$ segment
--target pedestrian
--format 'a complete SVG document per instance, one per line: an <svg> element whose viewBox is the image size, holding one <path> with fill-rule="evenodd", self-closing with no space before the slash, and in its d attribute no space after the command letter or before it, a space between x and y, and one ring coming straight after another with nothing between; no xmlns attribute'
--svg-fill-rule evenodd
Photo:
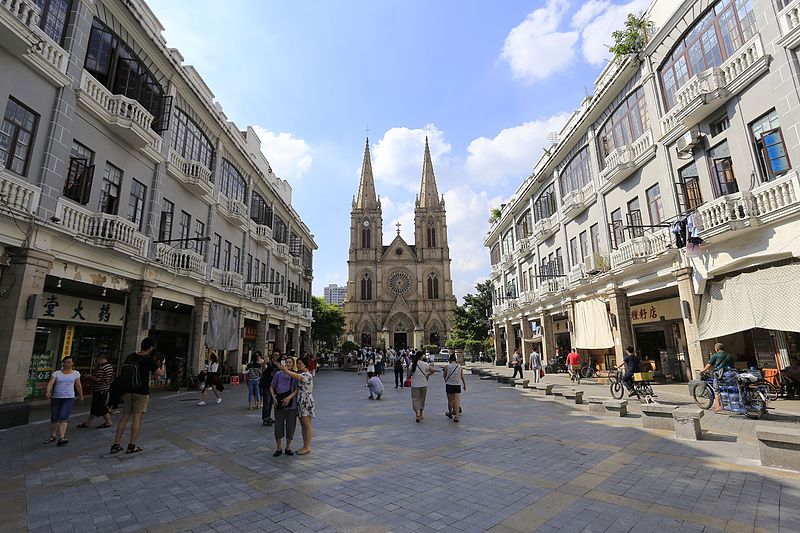
<svg viewBox="0 0 800 533"><path fill-rule="evenodd" d="M297 451L297 455L305 455L311 452L311 447L313 432L313 419L315 416L315 404L313 396L313 377L308 369L309 361L308 356L300 357L296 362L297 368L297 373L286 369L284 370L287 375L298 382L299 396L297 406L303 440L303 447Z"/></svg>
<svg viewBox="0 0 800 533"><path fill-rule="evenodd" d="M106 355L97 355L95 372L92 376L92 399L89 416L85 421L77 426L79 428L87 428L91 427L91 423L95 417L103 417L104 423L96 427L99 428L108 428L112 427L112 423L110 413L108 406L109 400L109 390L114 377L114 370L112 365L108 363Z"/></svg>
<svg viewBox="0 0 800 533"><path fill-rule="evenodd" d="M262 397L262 424L265 426L271 426L275 421L272 416L273 404L273 399L270 390L272 379L275 374L279 370L280 352L275 349L270 360L265 363L260 384L260 393Z"/></svg>
<svg viewBox="0 0 800 533"><path fill-rule="evenodd" d="M247 377L248 395L249 410L257 409L261 409L260 381L262 376L262 363L259 356L260 352L257 352L252 355L250 363L245 368L245 373Z"/></svg>
<svg viewBox="0 0 800 533"><path fill-rule="evenodd" d="M368 399L373 400L377 395L377 400L380 400L382 395L384 391L384 386L382 382L378 376L372 372L368 374L367 386L370 392Z"/></svg>
<svg viewBox="0 0 800 533"><path fill-rule="evenodd" d="M580 373L581 363L582 365L581 357L579 353L572 348L567 355L567 366L570 377L572 377L576 372Z"/></svg>
<svg viewBox="0 0 800 533"><path fill-rule="evenodd" d="M734 368L734 359L733 355L724 351L724 345L721 343L716 343L714 346L715 353L711 357L701 372L706 372L713 367L716 371L714 374L715 390L717 385L725 370L730 368ZM720 413L722 409L721 404L720 394L715 394L715 404L714 413Z"/></svg>
<svg viewBox="0 0 800 533"><path fill-rule="evenodd" d="M367 360L366 373L371 373L369 372L375 373L375 353L370 351L367 356Z"/></svg>
<svg viewBox="0 0 800 533"><path fill-rule="evenodd" d="M447 417L452 419L455 423L459 423L459 415L461 408L460 396L462 391L466 391L466 384L463 375L463 369L458 363L455 354L450 354L448 366L443 371L443 375L445 383L448 407Z"/></svg>
<svg viewBox="0 0 800 533"><path fill-rule="evenodd" d="M74 359L68 355L62 359L61 364L62 368L52 373L51 377L46 387L45 397L50 399L51 418L50 435L45 441L46 445L57 440L57 446L67 445L66 433L69 420L77 391L81 403L83 400L83 393L80 378L80 372L74 369ZM58 439L55 437L58 432Z"/></svg>
<svg viewBox="0 0 800 533"><path fill-rule="evenodd" d="M410 373L411 379L411 391L412 407L416 416L416 422L418 423L424 418L423 414L427 392L428 378L436 371L426 362L421 360L423 353L417 350L413 355Z"/></svg>
<svg viewBox="0 0 800 533"><path fill-rule="evenodd" d="M516 378L518 372L520 379L524 378L523 372L522 359L516 348L512 356L512 366L514 371L512 377L512 379Z"/></svg>
<svg viewBox="0 0 800 533"><path fill-rule="evenodd" d="M217 398L216 403L218 404L222 402L221 392L224 388L221 381L219 359L216 352L212 350L210 353L210 363L207 370L205 381L201 394L201 401L197 404L200 406L205 406L208 393L210 388Z"/></svg>
<svg viewBox="0 0 800 533"><path fill-rule="evenodd" d="M625 354L623 359L625 370L623 377L623 383L629 392L629 397L635 396L634 381L634 374L641 371L641 362L639 358L635 353L633 346L628 346L625 350Z"/></svg>
<svg viewBox="0 0 800 533"><path fill-rule="evenodd" d="M297 409L296 398L298 391L297 381L289 375L291 363L282 358L278 371L273 376L270 388L270 393L272 397L275 411L275 430L276 450L272 457L276 457L284 453L289 456L294 455L291 446L296 426L297 416ZM282 448L282 441L285 437L285 448Z"/></svg>
<svg viewBox="0 0 800 533"><path fill-rule="evenodd" d="M376 352L375 358L376 374L381 376L384 372L384 361L382 352L380 350Z"/></svg>
<svg viewBox="0 0 800 533"><path fill-rule="evenodd" d="M533 372L534 383L539 383L541 379L542 375L542 371L541 356L534 348L530 356L530 362L531 368Z"/></svg>
<svg viewBox="0 0 800 533"><path fill-rule="evenodd" d="M395 357L394 364L394 371L395 389L404 387L404 373L406 368L405 363L405 358L402 353Z"/></svg>
<svg viewBox="0 0 800 533"><path fill-rule="evenodd" d="M314 378L316 375L318 364L317 357L313 354L310 359L309 366L309 370Z"/></svg>
<svg viewBox="0 0 800 533"><path fill-rule="evenodd" d="M126 450L126 454L142 452L142 448L136 444L141 427L143 417L146 412L149 401L149 384L151 371L157 377L162 377L167 373L163 361L159 364L154 360L155 341L149 336L141 340L139 352L132 353L127 356L119 375L112 386L122 393L123 405L122 415L118 424L114 442L109 453L114 454L122 451L121 441L129 419L132 419L129 443Z"/></svg>

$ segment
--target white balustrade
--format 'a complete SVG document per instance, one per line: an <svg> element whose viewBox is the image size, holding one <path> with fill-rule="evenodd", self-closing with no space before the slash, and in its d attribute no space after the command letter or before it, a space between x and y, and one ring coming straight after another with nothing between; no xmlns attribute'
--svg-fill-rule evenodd
<svg viewBox="0 0 800 533"><path fill-rule="evenodd" d="M273 306L277 308L284 308L285 306L285 300L284 296L280 295L273 295Z"/></svg>
<svg viewBox="0 0 800 533"><path fill-rule="evenodd" d="M781 30L781 33L784 37L800 26L800 0L794 0L778 13L778 19Z"/></svg>
<svg viewBox="0 0 800 533"><path fill-rule="evenodd" d="M0 196L7 207L20 212L28 214L33 212L38 208L40 193L40 189L11 175L0 169Z"/></svg>
<svg viewBox="0 0 800 533"><path fill-rule="evenodd" d="M540 279L540 285L538 291L538 297L541 299L549 297L567 289L567 278L559 276L557 277L546 279Z"/></svg>
<svg viewBox="0 0 800 533"><path fill-rule="evenodd" d="M254 237L259 241L266 244L270 245L274 243L272 236L273 232L272 228L266 225L256 224L255 226Z"/></svg>
<svg viewBox="0 0 800 533"><path fill-rule="evenodd" d="M655 152L655 144L652 132L649 128L648 130L631 144L622 146L614 149L606 156L604 169L600 172L601 190L604 191L611 187L620 183L634 172L637 168L643 164L647 156Z"/></svg>
<svg viewBox="0 0 800 533"><path fill-rule="evenodd" d="M301 317L307 320L312 320L313 318L313 312L312 308L302 308L302 312Z"/></svg>
<svg viewBox="0 0 800 533"><path fill-rule="evenodd" d="M0 0L0 8L4 9L8 12L21 23L31 29L37 28L40 22L41 13L40 10L33 0Z"/></svg>
<svg viewBox="0 0 800 533"><path fill-rule="evenodd" d="M289 256L290 257L288 244L284 243L278 243L276 247L276 252L277 250L278 255L288 260Z"/></svg>
<svg viewBox="0 0 800 533"><path fill-rule="evenodd" d="M749 222L754 213L752 213L750 199L750 193L739 193L722 196L697 208L697 213L700 217L702 230L701 235L705 237L713 233L719 233L728 229L736 229L732 226L738 223Z"/></svg>
<svg viewBox="0 0 800 533"><path fill-rule="evenodd" d="M206 265L202 256L191 249L174 247L166 243L158 243L156 246L156 257L158 262L168 269L176 273L189 275L193 274L202 278L206 273Z"/></svg>
<svg viewBox="0 0 800 533"><path fill-rule="evenodd" d="M115 95L105 87L88 72L83 70L79 95L81 100L98 113L103 120L110 124L133 131L145 144L149 143L156 134L151 128L153 117L139 102L123 95Z"/></svg>
<svg viewBox="0 0 800 533"><path fill-rule="evenodd" d="M246 293L247 297L256 302L262 303L266 303L267 301L271 301L271 296L267 287L268 286L253 284L246 284Z"/></svg>
<svg viewBox="0 0 800 533"><path fill-rule="evenodd" d="M288 313L293 315L298 316L302 313L301 309L301 305L300 303L292 302L287 303Z"/></svg>
<svg viewBox="0 0 800 533"><path fill-rule="evenodd" d="M612 268L619 268L632 263L646 261L658 255L667 250L670 245L670 233L665 229L656 232L647 234L627 240L619 245L617 249L611 253L611 260Z"/></svg>
<svg viewBox="0 0 800 533"><path fill-rule="evenodd" d="M558 226L558 213L554 213L548 218L540 219L534 223L533 236L536 241L540 241L544 240L554 233Z"/></svg>
<svg viewBox="0 0 800 533"><path fill-rule="evenodd" d="M36 35L37 41L28 51L28 54L34 55L39 58L46 64L50 66L61 74L66 76L66 72L69 61L69 54L40 29L37 27L33 30Z"/></svg>
<svg viewBox="0 0 800 533"><path fill-rule="evenodd" d="M111 215L100 213L95 213L83 207L65 200L58 200L56 216L60 220L59 224L75 236L97 245L106 247L123 249L142 257L146 255L147 238L138 231L138 227L133 223L116 215Z"/></svg>
<svg viewBox="0 0 800 533"><path fill-rule="evenodd" d="M243 277L241 273L230 271L225 271L214 268L212 270L212 281L223 289L230 290L234 290L238 291L243 289L244 285Z"/></svg>

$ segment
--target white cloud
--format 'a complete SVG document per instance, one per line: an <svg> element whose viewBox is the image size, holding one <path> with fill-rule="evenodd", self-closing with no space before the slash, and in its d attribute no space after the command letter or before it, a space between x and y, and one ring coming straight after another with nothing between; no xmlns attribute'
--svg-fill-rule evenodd
<svg viewBox="0 0 800 533"><path fill-rule="evenodd" d="M559 27L566 10L570 6L567 0L548 0L546 6L529 13L524 21L510 31L505 41L501 57L507 61L511 67L514 77L531 82L543 79L556 72L564 70L573 61L575 54L575 47L580 34L576 31L559 32Z"/></svg>
<svg viewBox="0 0 800 533"><path fill-rule="evenodd" d="M580 29L586 26L593 19L607 9L610 4L609 0L587 0L572 17L570 23L573 28Z"/></svg>
<svg viewBox="0 0 800 533"><path fill-rule="evenodd" d="M434 163L434 168L438 171L438 164L451 150L451 145L445 142L443 132L430 123L426 128L414 129L399 127L389 129L373 148L373 174L376 180L382 183L402 187L411 192L418 192L420 183L424 150L425 136L428 136L432 159Z"/></svg>
<svg viewBox="0 0 800 533"><path fill-rule="evenodd" d="M467 148L469 154L466 161L466 169L473 183L497 184L509 179L520 181L529 175L534 165L541 155L542 149L548 145L546 138L550 132L558 132L570 116L567 112L546 118L536 120L502 130L493 138L481 137L473 140Z"/></svg>
<svg viewBox="0 0 800 533"><path fill-rule="evenodd" d="M388 196L381 195L381 202L383 221L383 242L386 246L393 241L397 234L397 223L401 223L401 236L407 243L414 244L414 201L395 201Z"/></svg>
<svg viewBox="0 0 800 533"><path fill-rule="evenodd" d="M290 133L275 133L259 126L252 126L261 141L261 149L276 174L283 179L294 180L300 180L311 167L313 160L310 147L305 140L296 137Z"/></svg>
<svg viewBox="0 0 800 533"><path fill-rule="evenodd" d="M581 52L587 62L593 65L601 65L612 57L607 47L612 44L611 35L613 31L620 29L624 26L624 21L629 13L638 14L646 10L651 0L633 0L624 4L606 4L604 9L600 9L602 1L593 0L585 5L573 18L573 24L580 13L585 10L594 16L584 17L578 22L583 22L581 33Z"/></svg>

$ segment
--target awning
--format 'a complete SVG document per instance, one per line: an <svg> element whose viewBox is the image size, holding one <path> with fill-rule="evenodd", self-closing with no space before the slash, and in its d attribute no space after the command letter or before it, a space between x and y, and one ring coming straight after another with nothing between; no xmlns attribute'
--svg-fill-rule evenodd
<svg viewBox="0 0 800 533"><path fill-rule="evenodd" d="M709 281L701 301L698 323L699 337L702 341L756 328L800 332L800 263L765 268L752 272L747 272L718 281Z"/></svg>
<svg viewBox="0 0 800 533"><path fill-rule="evenodd" d="M602 300L596 298L574 304L574 317L575 347L585 349L604 349L613 347L614 343L606 305Z"/></svg>

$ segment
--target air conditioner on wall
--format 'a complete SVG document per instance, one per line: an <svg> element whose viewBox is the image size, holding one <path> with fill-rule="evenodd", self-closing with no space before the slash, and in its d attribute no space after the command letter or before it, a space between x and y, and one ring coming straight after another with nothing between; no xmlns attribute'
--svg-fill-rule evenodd
<svg viewBox="0 0 800 533"><path fill-rule="evenodd" d="M594 274L599 272L599 268L597 268L595 259L594 254L589 254L584 260L583 270L585 274L589 275L590 274Z"/></svg>
<svg viewBox="0 0 800 533"><path fill-rule="evenodd" d="M699 130L695 129L690 129L681 136L677 141L676 147L678 152L684 154L691 153L694 148L699 145L701 138L701 134Z"/></svg>

